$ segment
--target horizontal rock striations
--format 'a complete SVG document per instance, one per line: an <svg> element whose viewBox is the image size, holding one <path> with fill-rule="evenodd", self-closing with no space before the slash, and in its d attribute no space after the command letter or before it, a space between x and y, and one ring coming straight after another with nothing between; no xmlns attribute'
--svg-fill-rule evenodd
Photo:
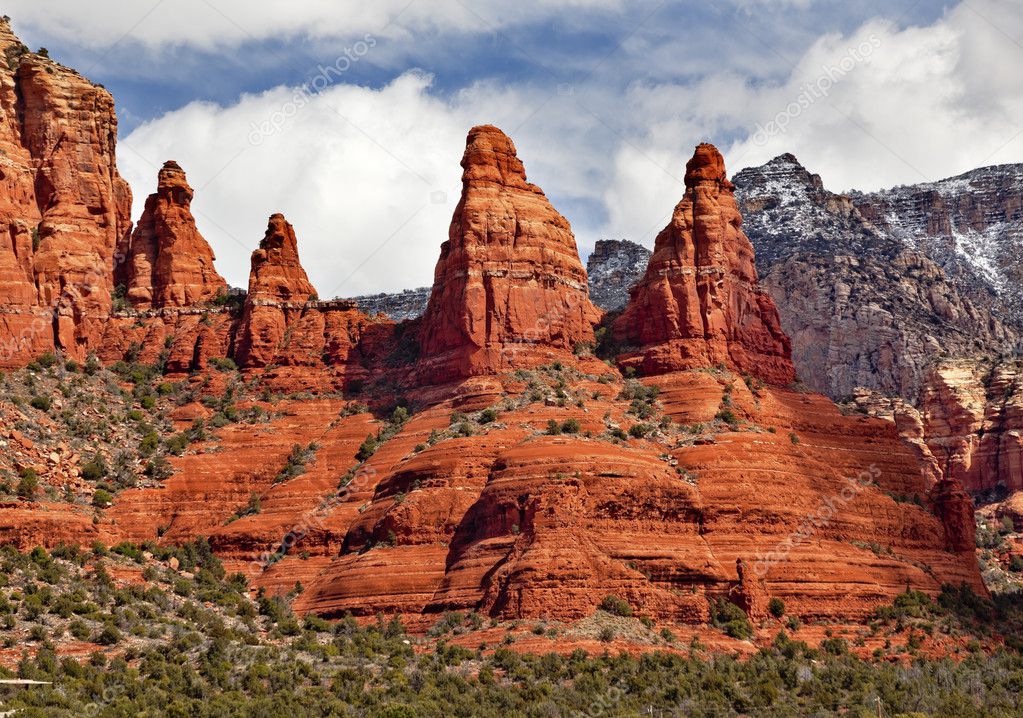
<svg viewBox="0 0 1023 718"><path fill-rule="evenodd" d="M436 267L433 290L420 326L420 361L418 371L422 381L434 383L543 363L556 354L570 355L577 344L593 341L593 326L600 313L589 301L586 273L580 261L569 223L553 208L540 189L526 180L525 170L509 137L494 126L479 126L470 130L463 159L462 193Z"/></svg>
<svg viewBox="0 0 1023 718"><path fill-rule="evenodd" d="M675 208L671 222L656 238L655 248L643 278L631 291L629 303L612 327L617 341L635 349L619 359L622 364L650 374L721 364L776 384L790 383L796 376L791 362L789 341L782 330L773 300L759 287L752 246L741 228L742 219L735 201L733 184L726 177L723 158L714 146L702 143L686 166L685 195Z"/></svg>
<svg viewBox="0 0 1023 718"><path fill-rule="evenodd" d="M995 498L1023 490L1023 364L1018 360L993 359L986 361L951 360L937 364L929 374L922 393L920 405L927 445L946 476L957 479L970 493Z"/></svg>

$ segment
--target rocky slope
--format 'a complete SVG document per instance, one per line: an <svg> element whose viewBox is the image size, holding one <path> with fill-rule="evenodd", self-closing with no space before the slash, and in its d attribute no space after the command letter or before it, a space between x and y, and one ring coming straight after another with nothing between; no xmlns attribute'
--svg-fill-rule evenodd
<svg viewBox="0 0 1023 718"><path fill-rule="evenodd" d="M858 386L917 402L930 363L942 356L971 356L1014 346L1020 336L1017 327L1004 323L998 295L983 288L969 292L921 249L908 245L903 238L869 221L859 209L861 202L825 190L821 178L808 172L792 155L782 155L761 167L742 170L734 177L739 202L746 219L745 228L757 249L757 261L764 285L779 307L783 326L793 342L793 358L800 378L814 389L838 398L849 397Z"/></svg>

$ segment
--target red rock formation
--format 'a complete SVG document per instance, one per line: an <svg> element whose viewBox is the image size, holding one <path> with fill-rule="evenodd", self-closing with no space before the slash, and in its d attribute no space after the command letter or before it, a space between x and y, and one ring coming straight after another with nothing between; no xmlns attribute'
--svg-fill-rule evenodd
<svg viewBox="0 0 1023 718"><path fill-rule="evenodd" d="M729 598L745 612L754 625L767 618L768 614L768 598L764 580L762 576L758 576L755 571L745 559L736 559L737 583L730 592Z"/></svg>
<svg viewBox="0 0 1023 718"><path fill-rule="evenodd" d="M577 343L593 341L592 324L599 319L599 311L589 302L587 280L568 221L551 206L540 188L528 182L512 140L494 126L479 126L470 130L463 159L462 195L455 211L436 269L434 286L420 329L421 360L418 374L423 382L442 383L469 376L544 363L555 353L570 354Z"/></svg>
<svg viewBox="0 0 1023 718"><path fill-rule="evenodd" d="M926 378L921 400L926 443L946 477L960 481L966 490L975 494L994 491L1013 492L1023 490L1023 367L1015 361L946 361L934 367Z"/></svg>
<svg viewBox="0 0 1023 718"><path fill-rule="evenodd" d="M686 193L675 209L670 224L659 234L645 275L631 292L629 304L612 328L619 341L636 349L620 358L620 363L650 374L721 364L776 384L788 384L796 377L791 361L790 342L781 329L776 307L768 295L759 288L751 244L741 229L741 219L721 155L711 144L700 144L686 168Z"/></svg>
<svg viewBox="0 0 1023 718"><path fill-rule="evenodd" d="M7 21L0 21L0 52L6 62L0 62L0 149L5 150L0 168L0 276L4 281L6 305L0 315L0 326L5 344L0 350L0 364L16 365L55 344L73 356L82 357L90 345L97 345L111 306L112 268L115 249L129 232L131 196L127 183L117 174L115 155L117 121L112 98L107 91L48 58L32 53L14 36Z"/></svg>
<svg viewBox="0 0 1023 718"><path fill-rule="evenodd" d="M580 416L587 431L600 432L598 416L615 425L631 426L627 402L587 399L584 409L529 404L501 413L498 424L473 437L444 439L415 453L408 451L428 427L446 426L453 403L440 404L417 416L417 431L392 438L400 443L386 460L375 464L371 502L361 493L336 511L351 521L341 555L306 585L297 607L327 615L393 613L428 615L449 610L477 610L493 616L574 619L590 615L608 594L625 599L638 613L676 622L706 622L710 599L730 596L756 619L763 618L768 595L783 597L791 613L808 618L860 618L910 585L936 594L943 582L966 583L983 592L973 553L968 497L953 490L933 493L937 513L891 496L928 496L928 483L912 450L901 442L891 421L845 417L823 396L762 387L755 396L739 377L689 371L658 377L666 413L711 427L725 394L743 425L677 441L670 435L621 445L610 439L541 436L548 419ZM517 391L508 383L470 405L479 408ZM303 562L288 557L273 570L277 584Z"/></svg>
<svg viewBox="0 0 1023 718"><path fill-rule="evenodd" d="M193 307L204 303L227 291L227 282L215 271L213 250L198 231L190 209L193 192L181 167L176 162L168 161L159 172L157 192L147 198L144 211L132 236L126 260L123 264L128 299L135 308Z"/></svg>
<svg viewBox="0 0 1023 718"><path fill-rule="evenodd" d="M146 364L154 364L162 360L165 371L169 373L184 373L206 369L211 358L224 358L230 355L231 339L238 322L227 309L205 309L167 309L140 314L134 312L113 317L108 323L102 342L96 353L102 361L111 363L129 357Z"/></svg>
<svg viewBox="0 0 1023 718"><path fill-rule="evenodd" d="M416 392L417 414L384 434L380 448L361 465L355 458L362 439L382 423L335 398L286 402L268 423L234 423L217 428L215 441L191 444L163 485L123 490L95 522L90 509L3 505L0 538L26 543L140 540L184 541L203 534L230 565L272 592L304 582L296 608L334 615L382 611L427 616L451 609L473 609L498 617L581 618L592 614L608 595L626 600L637 613L689 624L707 621L709 601L731 596L754 618L762 616L765 596L780 596L792 614L811 619L861 618L909 586L936 593L942 584L966 582L983 591L973 549L969 499L952 479L934 483L890 421L842 415L825 397L742 380L741 372L780 386L794 376L772 302L762 293L719 153L703 144L687 167L686 192L615 332L637 349L622 362L659 375L660 406L629 401L639 390L600 366L601 382L572 365L517 376L504 370L542 366L593 339L594 311L569 225L527 179L510 140L492 126L472 129L463 161L463 193L441 254L428 311L405 335L341 302L319 302L299 262L294 230L276 214L253 258L248 297L239 319L223 309L190 306L218 284L187 215L190 191L178 169L168 166L139 233L126 244L125 192L113 166L114 121L108 95L52 62L15 51L14 69L0 84L1 142L12 151L2 170L0 276L11 282L18 312L0 316L40 318L57 307L42 336L76 354L96 345L100 327L110 360L128 354L181 371L201 370L210 357L232 355L248 370L261 370L260 386L343 388L353 377L438 384ZM132 297L145 309L108 318L115 246L131 255ZM276 481L294 445L320 444L301 475ZM194 379L197 392L224 397L229 375L215 372ZM254 561L290 536L297 542L285 558L267 568ZM179 432L208 410L196 402L170 413ZM489 406L499 413L494 417L451 426L452 412L474 413ZM233 520L254 493L263 511ZM927 498L935 511L893 496ZM41 229L38 251L30 247L34 223ZM549 436L549 421L569 433ZM164 251L182 244L193 256Z"/></svg>
<svg viewBox="0 0 1023 718"><path fill-rule="evenodd" d="M934 486L930 493L929 498L936 514L940 518L945 530L947 550L964 553L972 552L975 548L976 526L973 500L956 478L946 478Z"/></svg>
<svg viewBox="0 0 1023 718"><path fill-rule="evenodd" d="M88 545L105 537L93 521L93 512L85 507L46 501L0 501L0 546L12 546L21 551L28 551L37 546L55 546L62 543L69 545Z"/></svg>
<svg viewBox="0 0 1023 718"><path fill-rule="evenodd" d="M266 233L258 248L252 254L248 293L235 350L236 359L241 367L261 367L270 363L280 348L289 324L301 316L308 301L316 298L316 293L299 261L296 236L293 228L280 213L270 217Z"/></svg>
<svg viewBox="0 0 1023 718"><path fill-rule="evenodd" d="M52 317L38 305L34 274L34 238L38 238L38 227L41 217L35 198L33 160L22 143L16 70L8 69L27 50L13 34L6 22L0 21L0 57L7 62L0 63L0 179L0 285L4 288L3 305L0 309L0 366L18 366L53 346Z"/></svg>

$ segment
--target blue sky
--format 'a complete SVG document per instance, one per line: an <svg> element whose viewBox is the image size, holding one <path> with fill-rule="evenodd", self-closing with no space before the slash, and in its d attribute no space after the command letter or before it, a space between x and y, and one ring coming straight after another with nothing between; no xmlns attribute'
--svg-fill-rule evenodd
<svg viewBox="0 0 1023 718"><path fill-rule="evenodd" d="M249 253L261 236L268 214L282 210L297 227L304 263L323 297L427 284L458 193L458 159L469 126L492 121L513 136L529 174L572 223L584 256L599 237L624 237L650 245L681 194L681 171L695 143L718 143L733 172L789 150L833 189L871 188L942 178L982 164L1023 160L1023 90L1017 69L1023 59L1023 24L1015 0L972 0L968 3L925 0L723 0L716 2L637 0L552 0L511 4L494 0L378 0L372 4L347 0L297 0L289 3L204 0L96 2L13 0L6 9L22 39L112 90L121 116L119 166L134 188L138 208L155 183L156 168L167 158L180 161L196 188L196 220L218 254L218 268L235 285L245 285ZM340 72L311 92L295 95L348 53ZM826 94L807 94L825 79Z"/></svg>
<svg viewBox="0 0 1023 718"><path fill-rule="evenodd" d="M797 2L666 2L622 3L619 10L602 7L539 14L529 21L507 26L466 0L463 12L478 28L444 33L435 30L381 40L380 51L353 67L346 81L379 88L406 69L417 68L435 75L434 93L452 94L482 79L501 83L551 85L599 80L621 89L634 82L686 81L724 67L745 73L752 82L782 79L809 45L827 33L849 34L869 18L884 18L905 26L933 23L953 3L892 0ZM14 2L13 19L22 39L33 47L47 47L56 58L109 88L118 101L124 132L198 99L227 105L242 95L283 85L300 85L316 72L318 66L333 60L362 35L357 33L315 38L302 31L276 38L272 27L252 26L242 12L233 20L213 2L195 4L196 14L187 23L236 23L236 41L213 47L193 46L186 35L154 45L145 26L160 23L159 11L168 6L154 0L100 4L114 8L119 22L104 35L84 35L54 26L44 12L20 22L18 2ZM660 62L648 62L647 49L656 53ZM397 3L397 17L405 3Z"/></svg>

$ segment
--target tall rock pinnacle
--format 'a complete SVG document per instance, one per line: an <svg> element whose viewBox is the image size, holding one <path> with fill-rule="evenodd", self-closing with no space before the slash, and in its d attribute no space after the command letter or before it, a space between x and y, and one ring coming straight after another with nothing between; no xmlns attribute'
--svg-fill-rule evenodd
<svg viewBox="0 0 1023 718"><path fill-rule="evenodd" d="M259 246L252 254L249 284L249 298L263 301L296 302L303 304L313 296L316 292L300 262L295 231L282 214L278 213L270 217L266 233Z"/></svg>
<svg viewBox="0 0 1023 718"><path fill-rule="evenodd" d="M700 144L686 167L685 194L676 207L669 225L656 237L655 248L645 275L632 290L629 303L612 328L618 341L638 349L622 357L621 363L651 374L723 364L775 384L787 384L795 379L789 340L781 328L777 310L771 298L759 288L752 245L741 229L742 220L734 196L734 188L726 175L723 158L714 145Z"/></svg>
<svg viewBox="0 0 1023 718"><path fill-rule="evenodd" d="M296 235L292 227L280 213L270 216L266 233L259 246L252 254L248 293L238 334L235 355L239 364L244 367L265 366L270 363L280 347L290 323L300 316L307 302L316 298L316 292L299 260Z"/></svg>
<svg viewBox="0 0 1023 718"><path fill-rule="evenodd" d="M188 307L207 301L226 291L227 284L214 268L215 257L208 243L198 231L190 209L193 192L182 169L176 162L168 161L159 172L157 192L147 198L144 212L133 234L125 264L128 298L137 308Z"/></svg>
<svg viewBox="0 0 1023 718"><path fill-rule="evenodd" d="M571 351L576 343L593 341L592 324L599 319L599 311L589 301L586 275L568 221L554 209L540 188L528 182L512 140L495 126L476 126L469 132L463 160L463 190L436 268L433 290L421 326L421 370L425 381L443 381L541 363L554 352Z"/></svg>

